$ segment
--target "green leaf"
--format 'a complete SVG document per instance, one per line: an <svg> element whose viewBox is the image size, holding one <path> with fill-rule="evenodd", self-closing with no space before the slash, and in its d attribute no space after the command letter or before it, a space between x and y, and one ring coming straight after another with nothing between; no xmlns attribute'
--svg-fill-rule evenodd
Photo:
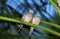
<svg viewBox="0 0 60 39"><path fill-rule="evenodd" d="M60 9L58 5L53 1L55 0L49 0L52 5L58 10L59 14L60 17Z"/></svg>
<svg viewBox="0 0 60 39"><path fill-rule="evenodd" d="M41 22L41 23L46 24L52 26L56 28L59 28L60 30L60 25L58 25L53 23L42 21Z"/></svg>

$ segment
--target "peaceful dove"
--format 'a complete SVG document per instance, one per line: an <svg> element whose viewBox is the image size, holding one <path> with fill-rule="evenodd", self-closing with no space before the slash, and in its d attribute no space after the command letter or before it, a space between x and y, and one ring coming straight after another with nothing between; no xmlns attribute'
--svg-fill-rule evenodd
<svg viewBox="0 0 60 39"><path fill-rule="evenodd" d="M34 24L38 25L40 23L40 19L38 15L36 14L35 14L32 20L32 24ZM34 27L31 27L30 30L29 35L29 39L31 39L31 37Z"/></svg>

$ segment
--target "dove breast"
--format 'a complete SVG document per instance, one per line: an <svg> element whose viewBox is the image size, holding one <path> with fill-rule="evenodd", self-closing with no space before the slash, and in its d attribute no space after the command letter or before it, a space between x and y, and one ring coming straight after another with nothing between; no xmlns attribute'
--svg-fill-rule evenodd
<svg viewBox="0 0 60 39"><path fill-rule="evenodd" d="M37 25L41 22L40 21L39 17L33 17L32 22L32 23Z"/></svg>
<svg viewBox="0 0 60 39"><path fill-rule="evenodd" d="M30 14L26 14L24 20L24 22L30 22L32 19L32 15Z"/></svg>

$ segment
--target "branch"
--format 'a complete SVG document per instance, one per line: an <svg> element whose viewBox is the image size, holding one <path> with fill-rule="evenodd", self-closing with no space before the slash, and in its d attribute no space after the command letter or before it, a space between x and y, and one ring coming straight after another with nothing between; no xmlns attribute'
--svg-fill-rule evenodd
<svg viewBox="0 0 60 39"><path fill-rule="evenodd" d="M33 23L24 22L23 24L27 25L38 28L46 31L58 36L60 36L60 33L53 30L45 27L43 26L32 24ZM11 21L11 22L20 23L20 20L15 19L6 17L0 16L0 20Z"/></svg>

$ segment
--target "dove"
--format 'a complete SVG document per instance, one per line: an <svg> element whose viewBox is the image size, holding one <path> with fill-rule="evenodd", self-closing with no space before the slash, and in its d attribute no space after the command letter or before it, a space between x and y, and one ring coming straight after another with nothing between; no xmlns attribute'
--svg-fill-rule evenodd
<svg viewBox="0 0 60 39"><path fill-rule="evenodd" d="M40 21L40 19L38 15L36 14L35 14L31 22L33 24L39 25ZM29 35L29 39L31 39L31 36L34 29L34 27L31 27L30 30Z"/></svg>

